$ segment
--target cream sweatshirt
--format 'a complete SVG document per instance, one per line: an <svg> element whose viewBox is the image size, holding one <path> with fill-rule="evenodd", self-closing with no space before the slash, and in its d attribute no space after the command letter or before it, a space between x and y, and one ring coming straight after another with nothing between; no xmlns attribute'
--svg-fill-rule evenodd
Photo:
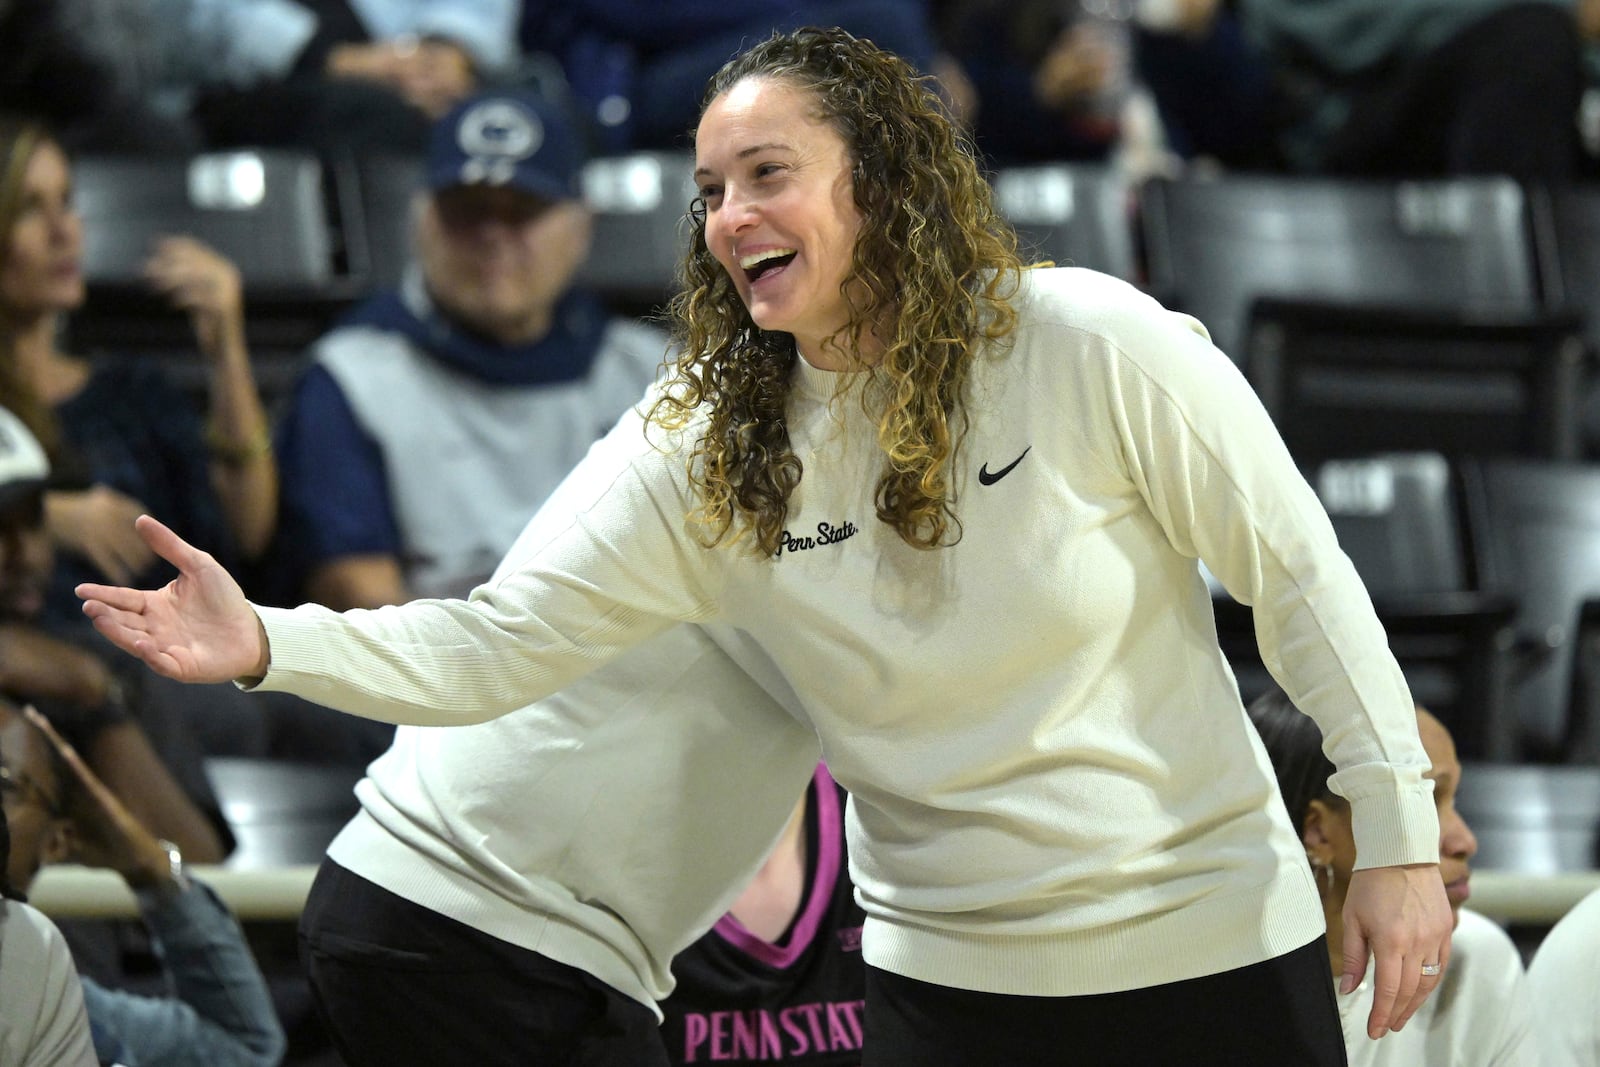
<svg viewBox="0 0 1600 1067"><path fill-rule="evenodd" d="M530 525L521 562L464 601L428 601L341 616L316 607L262 611L273 665L263 684L375 719L430 724L479 722L539 699L678 620L732 625L770 662L819 736L830 771L852 794L847 824L854 882L869 917L862 948L870 964L933 983L1000 993L1073 996L1154 985L1245 966L1302 946L1321 931L1320 908L1301 849L1218 645L1201 559L1237 600L1253 605L1264 662L1323 730L1339 790L1351 803L1361 867L1435 861L1439 830L1409 694L1365 593L1322 510L1247 384L1199 326L1119 281L1084 270L1049 269L1025 275L1014 342L979 354L966 407L971 419L954 477L961 541L933 552L910 548L874 517L873 488L884 461L859 396L863 376L827 374L798 359L786 418L805 476L791 500L783 547L770 559L737 547L702 548L685 518L693 504L681 439L628 418L596 446Z"/></svg>

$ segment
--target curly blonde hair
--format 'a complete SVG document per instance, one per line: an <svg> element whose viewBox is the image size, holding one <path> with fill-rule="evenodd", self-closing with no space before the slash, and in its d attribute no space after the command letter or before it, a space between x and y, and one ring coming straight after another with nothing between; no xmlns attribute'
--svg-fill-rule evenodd
<svg viewBox="0 0 1600 1067"><path fill-rule="evenodd" d="M843 286L851 316L829 340L853 355L868 332L883 348L867 369L883 387L861 391L887 462L875 490L876 515L915 548L934 548L960 540L951 471L966 427L962 401L979 345L1009 339L1017 318L1011 304L1020 270L1015 233L997 213L969 140L950 119L934 89L903 60L841 30L809 28L771 36L726 64L709 84L700 110L748 77L779 80L811 93L819 116L842 137L852 163L853 195L862 223ZM667 309L680 351L665 392L650 414L658 425L681 428L704 406L708 420L689 457L689 474L699 501L693 516L707 545L750 536L757 551L777 553L790 498L803 468L790 443L784 413L796 351L792 335L757 328L729 276L706 247L704 211L690 208L690 243L680 269L680 290Z"/></svg>

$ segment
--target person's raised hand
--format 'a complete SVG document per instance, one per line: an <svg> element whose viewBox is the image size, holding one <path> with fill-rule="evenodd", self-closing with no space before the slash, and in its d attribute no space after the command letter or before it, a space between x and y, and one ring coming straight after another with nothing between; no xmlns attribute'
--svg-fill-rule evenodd
<svg viewBox="0 0 1600 1067"><path fill-rule="evenodd" d="M132 886L153 885L170 875L170 861L166 850L149 830L132 814L45 717L30 705L24 708L24 714L46 737L76 781L75 799L71 809L74 830L72 859L88 866L117 870Z"/></svg>
<svg viewBox="0 0 1600 1067"><path fill-rule="evenodd" d="M1115 61L1111 45L1098 27L1079 24L1062 31L1036 67L1033 77L1034 94L1040 103L1054 109L1069 109L1083 103L1109 86L1114 75Z"/></svg>
<svg viewBox="0 0 1600 1067"><path fill-rule="evenodd" d="M241 274L233 262L207 245L188 237L174 236L160 239L143 267L144 276L152 287L189 315L202 353L209 359L220 359L230 347L242 347L244 342L244 318Z"/></svg>
<svg viewBox="0 0 1600 1067"><path fill-rule="evenodd" d="M397 88L406 101L432 119L440 118L456 104L471 94L476 85L476 76L470 55L458 44L445 40L428 39L418 42L405 53L397 68Z"/></svg>
<svg viewBox="0 0 1600 1067"><path fill-rule="evenodd" d="M1449 962L1454 921L1437 864L1408 865L1359 869L1352 875L1343 913L1343 974L1339 991L1344 995L1354 990L1365 974L1370 954L1373 964L1374 999L1367 1025L1368 1036L1376 1039L1401 1028L1438 985Z"/></svg>
<svg viewBox="0 0 1600 1067"><path fill-rule="evenodd" d="M147 515L136 520L136 530L152 551L178 568L179 576L162 588L150 591L85 583L75 589L96 629L116 646L138 657L156 672L183 682L216 682L264 676L268 662L267 640L263 626L235 580L212 556L188 544L166 526Z"/></svg>
<svg viewBox="0 0 1600 1067"><path fill-rule="evenodd" d="M325 70L332 77L368 81L383 85L432 118L438 118L457 102L471 93L478 82L471 57L459 44L445 39L402 36L389 41L337 45L329 53Z"/></svg>

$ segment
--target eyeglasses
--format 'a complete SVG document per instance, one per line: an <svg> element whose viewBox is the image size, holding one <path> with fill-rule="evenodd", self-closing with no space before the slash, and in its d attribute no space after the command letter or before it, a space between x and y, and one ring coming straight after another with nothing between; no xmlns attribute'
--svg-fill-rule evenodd
<svg viewBox="0 0 1600 1067"><path fill-rule="evenodd" d="M32 803L53 817L59 817L62 813L60 800L52 795L29 776L0 765L0 797L15 797L19 803Z"/></svg>

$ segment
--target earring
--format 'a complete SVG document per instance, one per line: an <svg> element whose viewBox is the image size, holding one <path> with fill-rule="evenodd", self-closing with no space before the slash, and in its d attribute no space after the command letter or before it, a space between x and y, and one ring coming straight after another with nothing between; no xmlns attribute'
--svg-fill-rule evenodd
<svg viewBox="0 0 1600 1067"><path fill-rule="evenodd" d="M1328 897L1333 893L1335 882L1335 874L1332 864L1307 852L1307 858L1313 872L1321 896Z"/></svg>

